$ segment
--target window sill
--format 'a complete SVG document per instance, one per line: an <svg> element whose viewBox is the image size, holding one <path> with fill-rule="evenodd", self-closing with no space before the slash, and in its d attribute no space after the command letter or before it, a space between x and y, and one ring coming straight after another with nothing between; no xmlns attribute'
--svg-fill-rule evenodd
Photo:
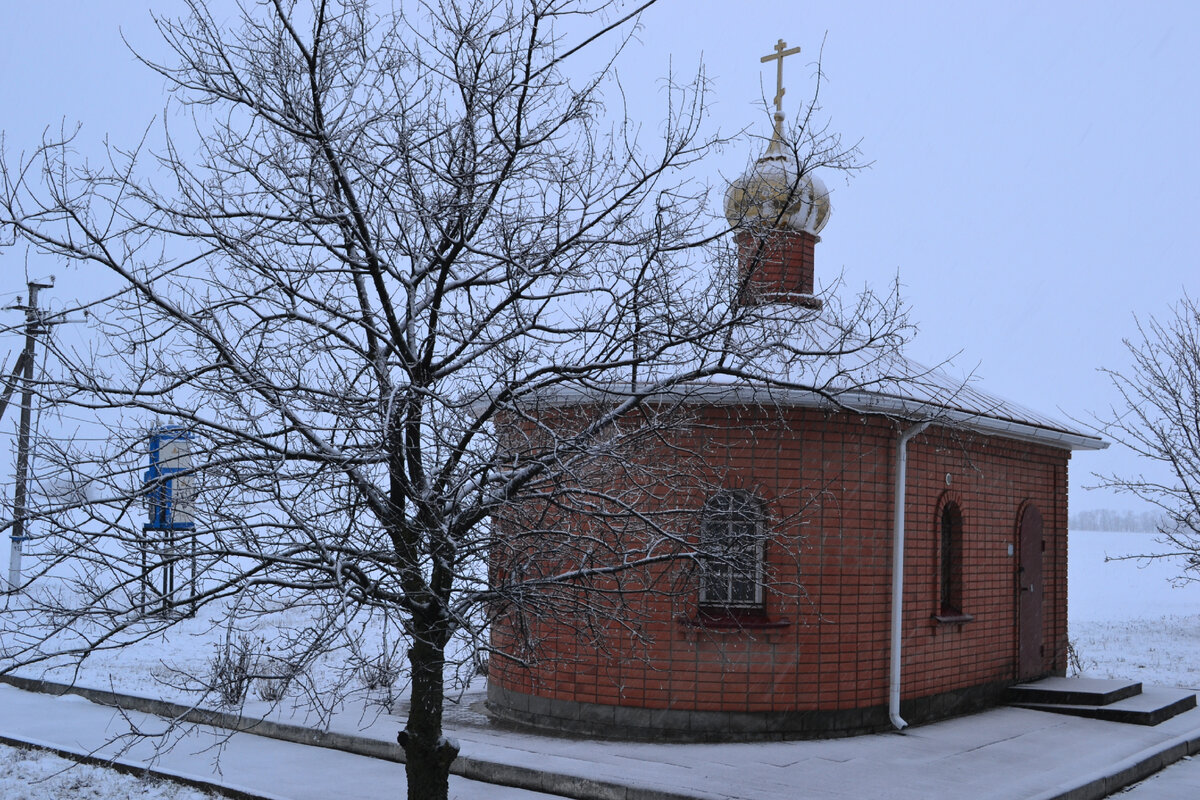
<svg viewBox="0 0 1200 800"><path fill-rule="evenodd" d="M973 615L962 613L946 613L931 615L931 619L936 623L940 625L963 624L974 620Z"/></svg>
<svg viewBox="0 0 1200 800"><path fill-rule="evenodd" d="M765 631L784 629L791 626L791 621L771 618L760 610L754 609L724 608L702 609L693 616L678 616L675 621L686 627L714 630L725 630L729 631L748 630Z"/></svg>

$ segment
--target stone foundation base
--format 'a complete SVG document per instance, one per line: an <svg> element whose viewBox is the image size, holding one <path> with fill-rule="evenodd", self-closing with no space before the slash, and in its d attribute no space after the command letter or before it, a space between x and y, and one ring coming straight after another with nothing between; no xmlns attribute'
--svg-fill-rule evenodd
<svg viewBox="0 0 1200 800"><path fill-rule="evenodd" d="M597 704L553 699L516 692L489 682L487 706L489 713L498 720L537 729L610 739L689 742L835 738L883 731L892 728L886 704L855 709L758 712L706 711L683 709L655 709ZM901 716L910 724L922 723L981 710L999 703L1003 692L1012 682L998 682L901 702Z"/></svg>

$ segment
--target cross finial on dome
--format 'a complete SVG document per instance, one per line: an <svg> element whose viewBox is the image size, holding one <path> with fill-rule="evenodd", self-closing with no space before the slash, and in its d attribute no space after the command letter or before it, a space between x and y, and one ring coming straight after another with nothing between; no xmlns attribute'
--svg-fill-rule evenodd
<svg viewBox="0 0 1200 800"><path fill-rule="evenodd" d="M785 40L779 39L774 48L775 53L760 57L760 64L773 60L777 61L777 90L773 101L775 105L777 114L781 114L783 110L782 105L782 100L786 90L783 85L783 59L788 56L800 53L802 49L798 46L788 50Z"/></svg>
<svg viewBox="0 0 1200 800"><path fill-rule="evenodd" d="M783 59L788 56L796 54L802 50L799 46L789 49L784 39L779 39L774 48L774 53L760 58L760 63L766 63L772 60L776 60L777 72L777 89L774 99L775 106L773 135L768 150L770 154L778 154L783 152L783 126L784 116L782 102L786 90L783 85Z"/></svg>

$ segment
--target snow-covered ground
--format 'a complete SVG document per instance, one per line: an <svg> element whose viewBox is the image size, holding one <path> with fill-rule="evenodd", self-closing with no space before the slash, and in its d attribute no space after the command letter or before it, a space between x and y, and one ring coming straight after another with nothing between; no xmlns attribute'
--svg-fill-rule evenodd
<svg viewBox="0 0 1200 800"><path fill-rule="evenodd" d="M1151 534L1073 531L1070 544L1069 628L1079 667L1086 676L1132 678L1151 684L1200 688L1200 583L1177 585L1177 564L1161 561L1113 560L1109 558L1152 551L1156 545ZM49 800L65 797L110 800L128 797L171 800L200 800L204 794L158 782L137 783L135 779L87 766L59 774L66 763L53 756L0 748L0 797L28 800ZM178 674L164 668L164 661L201 675L209 668L214 649L214 635L203 613L199 619L183 622L168 642L151 642L126 651L97 653L76 677L78 683L132 693L184 699L186 694L161 682ZM379 712L385 697L364 690L347 699L344 713L357 715L363 725ZM267 704L251 695L245 710L250 713L265 713ZM70 680L69 674L50 672L49 679ZM269 637L268 629L256 633Z"/></svg>
<svg viewBox="0 0 1200 800"><path fill-rule="evenodd" d="M1179 583L1180 564L1164 560L1110 560L1129 555L1153 552L1156 546L1154 534L1071 531L1069 549L1069 638L1074 646L1081 672L1088 677L1138 679L1148 684L1200 688L1200 582Z"/></svg>
<svg viewBox="0 0 1200 800"><path fill-rule="evenodd" d="M216 800L217 795L172 782L124 774L109 768L79 764L40 750L22 749L0 745L0 798L7 800Z"/></svg>

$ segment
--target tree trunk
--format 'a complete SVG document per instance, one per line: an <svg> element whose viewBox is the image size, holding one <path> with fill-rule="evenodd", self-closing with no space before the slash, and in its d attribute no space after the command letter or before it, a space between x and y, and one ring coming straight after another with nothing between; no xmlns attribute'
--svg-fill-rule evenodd
<svg viewBox="0 0 1200 800"><path fill-rule="evenodd" d="M448 800L448 782L450 766L458 754L458 745L443 737L442 722L444 699L444 646L439 646L430 640L437 635L418 630L414 636L414 643L408 654L412 673L410 710L406 728L398 735L398 740L405 750L408 788L408 800Z"/></svg>

